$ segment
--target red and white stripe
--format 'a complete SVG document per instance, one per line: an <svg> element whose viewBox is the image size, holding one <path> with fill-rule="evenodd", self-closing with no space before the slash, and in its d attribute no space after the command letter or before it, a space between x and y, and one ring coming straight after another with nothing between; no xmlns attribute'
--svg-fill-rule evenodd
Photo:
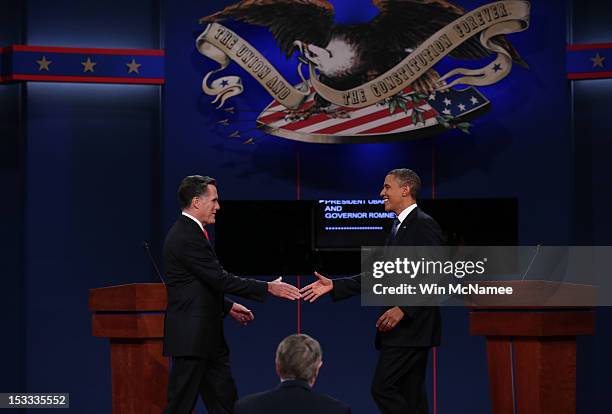
<svg viewBox="0 0 612 414"><path fill-rule="evenodd" d="M306 134L325 135L331 135L340 134L344 136L351 135L389 134L413 130L437 124L436 117L439 113L424 100L419 103L419 108L423 110L425 125L421 123L413 124L412 120L413 108L412 104L407 104L407 112L397 107L393 114L389 114L389 108L385 105L374 105L363 108L337 108L349 114L350 118L334 118L324 112L315 114L304 120L291 121L284 119L289 111L278 102L274 102L263 111L257 122L272 128ZM308 98L300 108L300 110L306 109L314 104L314 92Z"/></svg>

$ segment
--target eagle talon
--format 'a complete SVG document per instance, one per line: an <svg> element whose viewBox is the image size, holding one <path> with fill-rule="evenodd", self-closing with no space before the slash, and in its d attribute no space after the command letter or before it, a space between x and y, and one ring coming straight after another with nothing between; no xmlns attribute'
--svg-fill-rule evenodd
<svg viewBox="0 0 612 414"><path fill-rule="evenodd" d="M325 108L321 111L324 112L330 117L336 119L346 119L350 118L350 113L345 110L338 108Z"/></svg>
<svg viewBox="0 0 612 414"><path fill-rule="evenodd" d="M418 94L424 94L429 95L433 94L441 89L446 85L446 81L441 81L439 73L433 69L430 69L409 86Z"/></svg>
<svg viewBox="0 0 612 414"><path fill-rule="evenodd" d="M286 111L285 120L292 122L305 120L309 118L316 113L320 112L320 108L313 106L306 109L294 109Z"/></svg>
<svg viewBox="0 0 612 414"><path fill-rule="evenodd" d="M350 118L350 114L347 111L335 106L322 107L318 105L314 105L306 109L290 110L286 111L285 120L292 122L305 120L316 114L325 113L331 118L338 119L345 119Z"/></svg>

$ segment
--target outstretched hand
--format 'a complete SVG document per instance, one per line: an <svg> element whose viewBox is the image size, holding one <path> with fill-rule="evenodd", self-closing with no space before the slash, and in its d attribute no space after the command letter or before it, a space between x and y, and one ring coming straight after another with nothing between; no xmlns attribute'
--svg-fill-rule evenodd
<svg viewBox="0 0 612 414"><path fill-rule="evenodd" d="M303 300L313 302L320 297L330 292L333 288L333 281L315 271L314 274L318 279L318 280L304 287L300 290Z"/></svg>
<svg viewBox="0 0 612 414"><path fill-rule="evenodd" d="M301 295L297 287L293 286L293 285L282 282L282 276L273 281L268 283L268 292L273 295L279 297L287 299L292 300L300 299Z"/></svg>
<svg viewBox="0 0 612 414"><path fill-rule="evenodd" d="M242 305L238 303L233 303L232 307L229 312L230 316L243 325L247 325L250 321L254 320L254 315L249 309Z"/></svg>

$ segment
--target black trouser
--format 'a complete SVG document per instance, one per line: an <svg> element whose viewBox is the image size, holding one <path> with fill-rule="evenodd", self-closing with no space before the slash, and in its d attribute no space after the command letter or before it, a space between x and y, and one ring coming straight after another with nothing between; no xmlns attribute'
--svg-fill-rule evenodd
<svg viewBox="0 0 612 414"><path fill-rule="evenodd" d="M173 357L168 387L168 403L163 414L191 414L199 394L203 400L209 414L231 414L237 398L237 389L230 370L229 355L227 347L214 358L205 359L194 357Z"/></svg>
<svg viewBox="0 0 612 414"><path fill-rule="evenodd" d="M372 385L372 395L381 413L386 414L428 414L428 403L425 385L425 379L429 347L381 347Z"/></svg>

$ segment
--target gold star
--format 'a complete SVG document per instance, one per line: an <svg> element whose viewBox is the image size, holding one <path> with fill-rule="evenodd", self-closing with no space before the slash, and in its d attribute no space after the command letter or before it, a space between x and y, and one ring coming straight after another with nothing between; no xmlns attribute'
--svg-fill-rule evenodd
<svg viewBox="0 0 612 414"><path fill-rule="evenodd" d="M136 63L135 59L132 59L132 61L125 65L129 67L128 73L135 73L139 74L139 67L143 65Z"/></svg>
<svg viewBox="0 0 612 414"><path fill-rule="evenodd" d="M80 63L82 64L84 68L83 72L94 72L94 66L98 63L96 62L92 62L89 56L86 61Z"/></svg>
<svg viewBox="0 0 612 414"><path fill-rule="evenodd" d="M604 64L603 63L606 58L607 57L602 57L598 52L595 57L589 59L593 62L593 68L598 67L603 68L604 66Z"/></svg>
<svg viewBox="0 0 612 414"><path fill-rule="evenodd" d="M49 65L54 62L50 61L48 61L45 56L44 57L43 55L41 60L37 60L36 63L38 63L39 67L38 71L44 71L42 70L48 71L50 70Z"/></svg>

